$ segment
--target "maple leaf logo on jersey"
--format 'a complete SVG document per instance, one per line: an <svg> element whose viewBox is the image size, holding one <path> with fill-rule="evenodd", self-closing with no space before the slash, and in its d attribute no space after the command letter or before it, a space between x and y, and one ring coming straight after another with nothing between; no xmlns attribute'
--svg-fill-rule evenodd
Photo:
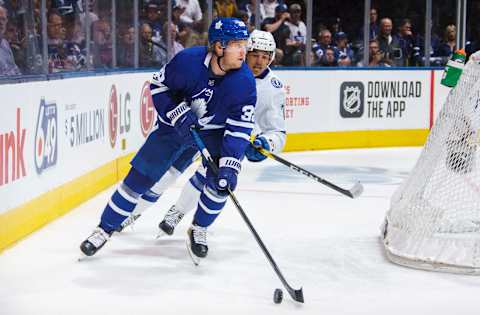
<svg viewBox="0 0 480 315"><path fill-rule="evenodd" d="M207 104L204 98L199 98L192 101L190 106L192 111L199 117L198 123L202 126L204 126L208 124L212 121L215 116L215 115L204 117L203 116L208 113L207 112Z"/></svg>
<svg viewBox="0 0 480 315"><path fill-rule="evenodd" d="M198 118L202 118L207 112L207 103L205 99L203 98L199 98L192 100L191 105L190 104L191 109L196 115Z"/></svg>

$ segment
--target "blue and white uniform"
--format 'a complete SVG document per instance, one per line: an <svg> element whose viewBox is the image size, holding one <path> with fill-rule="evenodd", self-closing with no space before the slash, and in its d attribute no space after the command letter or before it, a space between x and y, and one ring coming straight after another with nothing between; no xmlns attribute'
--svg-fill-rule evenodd
<svg viewBox="0 0 480 315"><path fill-rule="evenodd" d="M253 135L256 139L262 139L263 143L262 147L273 153L281 152L285 144L286 137L284 112L285 96L283 85L276 75L267 67L263 72L255 78L257 93L257 101L255 111L255 121ZM206 168L202 165L184 187L180 197L176 204L173 208L176 208L178 213L184 214L194 209L206 182ZM138 205L135 210L134 216L122 225L128 225L139 215L146 209L152 205L180 174L180 168L174 164L174 168L169 169L170 176L166 176L149 191L149 193L143 195ZM249 51L256 50L271 52L271 59L274 59L275 45L275 41L270 33L255 30L249 37ZM260 153L252 146L248 146L246 151L248 160L257 162L266 158ZM169 210L167 217L173 218L172 214L174 210ZM206 204L202 204L210 212L214 212Z"/></svg>
<svg viewBox="0 0 480 315"><path fill-rule="evenodd" d="M261 136L266 138L270 146L269 150L273 153L278 153L282 151L285 145L286 139L286 132L284 112L285 102L285 93L282 82L268 67L263 73L255 78L257 91L257 100L255 112L255 124L253 133L256 137Z"/></svg>

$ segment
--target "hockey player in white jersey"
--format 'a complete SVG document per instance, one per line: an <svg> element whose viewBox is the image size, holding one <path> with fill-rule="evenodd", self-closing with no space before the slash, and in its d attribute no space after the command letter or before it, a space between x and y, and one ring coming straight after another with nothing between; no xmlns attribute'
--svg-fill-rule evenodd
<svg viewBox="0 0 480 315"><path fill-rule="evenodd" d="M274 75L269 66L274 58L276 45L271 33L256 30L251 33L248 44L248 50L246 62L256 78L257 100L255 113L254 140L253 145L247 147L246 156L249 161L256 162L263 161L266 157L253 147L261 147L273 153L282 151L286 138L284 115L285 94L281 81ZM185 185L178 201L169 210L159 225L161 234L173 234L175 227L186 214L196 207L198 201L205 182L205 168L201 166ZM150 206L155 200L142 200L137 206L135 215L139 215L142 211ZM160 183L151 190L160 196L165 187ZM205 246L203 253L208 251L206 239L206 232L198 242ZM134 220L132 216L130 222Z"/></svg>
<svg viewBox="0 0 480 315"><path fill-rule="evenodd" d="M276 45L272 33L255 30L250 35L246 62L256 78L257 98L255 113L255 124L253 133L255 137L253 145L246 148L246 156L249 161L256 162L262 161L267 157L257 151L254 146L261 147L273 153L281 152L285 144L286 137L284 115L285 94L282 83L274 74L269 67L275 56ZM173 234L175 228L185 214L196 207L200 194L205 183L205 169L201 166L185 185L178 201L169 210L159 225L161 234ZM130 224L138 218L144 210L150 207L159 197L167 187L160 182L151 189L155 198L141 199L137 206L133 215L123 223L124 227ZM202 242L206 246L206 238Z"/></svg>

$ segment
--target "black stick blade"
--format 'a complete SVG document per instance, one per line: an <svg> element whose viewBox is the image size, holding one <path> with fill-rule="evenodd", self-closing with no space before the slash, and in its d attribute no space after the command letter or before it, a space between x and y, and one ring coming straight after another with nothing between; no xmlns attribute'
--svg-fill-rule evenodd
<svg viewBox="0 0 480 315"><path fill-rule="evenodd" d="M304 303L303 288L301 288L297 290L288 290L289 295L291 296L293 300L300 303Z"/></svg>

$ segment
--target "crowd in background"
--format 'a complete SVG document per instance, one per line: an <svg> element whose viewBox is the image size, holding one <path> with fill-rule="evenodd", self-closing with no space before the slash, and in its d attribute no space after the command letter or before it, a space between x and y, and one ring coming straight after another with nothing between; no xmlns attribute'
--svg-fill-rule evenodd
<svg viewBox="0 0 480 315"><path fill-rule="evenodd" d="M119 68L144 67L161 67L171 57L186 47L207 44L208 11L207 0L172 0L170 28L168 27L167 0L138 0L138 34L135 34L133 1L116 1L115 11L112 11L112 0L46 0L47 58L42 57L43 45L40 0L0 0L0 75L41 74L46 67L48 73ZM424 2L411 0L384 0L372 1L368 44L369 60L367 65L363 63L364 44L363 1L347 0L331 0L313 1L312 50L305 54L307 45L306 6L303 0L213 0L212 16L237 17L245 22L252 31L255 27L257 1L259 2L260 28L272 33L278 46L273 66L304 66L308 57L312 66L335 67L367 66L372 67L413 66L423 66L427 55L431 65L443 65L456 49L455 0L434 0L434 14L431 47L426 55L424 49ZM473 22L467 26L467 53L477 50L478 28ZM480 11L480 4L470 4L468 12L473 16ZM138 35L138 64L135 59L135 39ZM171 54L167 54L169 37L171 45ZM112 12L115 12L115 26L112 22ZM46 59L49 67L44 65Z"/></svg>

